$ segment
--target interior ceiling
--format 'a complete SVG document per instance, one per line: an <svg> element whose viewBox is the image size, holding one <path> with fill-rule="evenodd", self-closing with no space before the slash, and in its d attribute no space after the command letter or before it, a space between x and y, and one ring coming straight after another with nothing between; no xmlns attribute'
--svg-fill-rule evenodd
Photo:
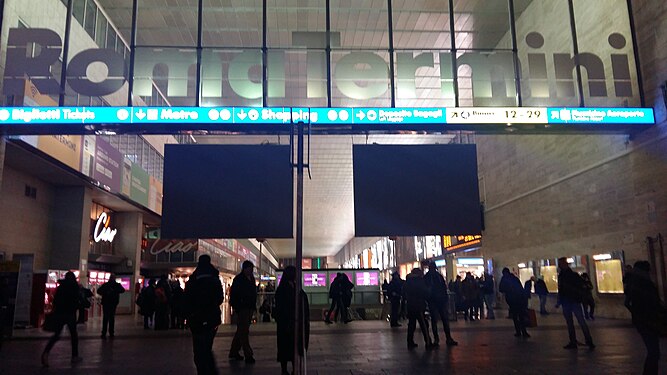
<svg viewBox="0 0 667 375"><path fill-rule="evenodd" d="M304 193L303 252L306 257L333 256L354 237L353 175L352 144L449 144L455 136L451 134L395 134L393 135L311 135L310 154L310 179L307 169L304 173ZM204 135L195 136L199 144L260 144L265 143L289 145L289 136ZM293 257L295 253L295 239L266 239L278 257ZM378 181L378 188L382 188L386 181Z"/></svg>

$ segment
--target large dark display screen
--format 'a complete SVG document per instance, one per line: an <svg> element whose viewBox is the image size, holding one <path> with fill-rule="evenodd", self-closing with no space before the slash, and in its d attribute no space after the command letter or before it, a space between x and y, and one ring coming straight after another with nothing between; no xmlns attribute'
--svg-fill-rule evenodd
<svg viewBox="0 0 667 375"><path fill-rule="evenodd" d="M290 147L271 145L165 145L163 211L161 233L163 238L293 238L293 179L290 164Z"/></svg>
<svg viewBox="0 0 667 375"><path fill-rule="evenodd" d="M355 233L356 237L371 236L405 236L424 235L477 234L481 233L481 215L478 183L476 149L475 145L353 145Z"/></svg>

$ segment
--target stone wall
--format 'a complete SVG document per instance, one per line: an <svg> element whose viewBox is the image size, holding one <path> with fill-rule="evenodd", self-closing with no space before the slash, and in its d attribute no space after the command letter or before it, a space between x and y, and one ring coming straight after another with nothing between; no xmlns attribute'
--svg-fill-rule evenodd
<svg viewBox="0 0 667 375"><path fill-rule="evenodd" d="M537 135L477 136L481 190L487 208L484 250L486 256L494 259L499 270L504 266L516 267L519 262L576 255L590 255L623 249L628 263L648 258L646 237L667 233L667 124L663 99L659 86L667 80L667 2L648 1L633 1L639 55L647 106L655 108L657 126L636 135ZM628 317L619 296L598 295L600 316Z"/></svg>

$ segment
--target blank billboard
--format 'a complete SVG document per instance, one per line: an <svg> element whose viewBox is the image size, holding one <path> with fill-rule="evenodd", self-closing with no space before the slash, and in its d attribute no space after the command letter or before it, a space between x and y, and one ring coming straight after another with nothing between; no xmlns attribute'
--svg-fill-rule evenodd
<svg viewBox="0 0 667 375"><path fill-rule="evenodd" d="M166 145L164 164L164 191L161 235L165 238L293 238L293 179L290 164L290 147L273 145Z"/></svg>
<svg viewBox="0 0 667 375"><path fill-rule="evenodd" d="M476 149L475 145L353 145L355 233L356 237L375 236L452 235L481 233L481 215L478 183Z"/></svg>

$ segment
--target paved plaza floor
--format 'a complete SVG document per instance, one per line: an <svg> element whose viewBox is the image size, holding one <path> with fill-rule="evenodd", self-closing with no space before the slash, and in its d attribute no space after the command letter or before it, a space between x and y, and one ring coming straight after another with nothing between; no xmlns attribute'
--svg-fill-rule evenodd
<svg viewBox="0 0 667 375"><path fill-rule="evenodd" d="M328 326L321 322L313 322L307 361L308 374L480 374L488 375L525 374L640 374L645 354L645 349L639 336L627 321L599 319L589 324L598 348L592 351L584 347L574 351L562 349L568 340L563 318L558 314L539 318L539 327L528 330L533 337L525 339L515 339L511 321L506 319L452 322L453 335L460 344L453 348L442 347L433 351L426 351L419 335L415 336L419 347L411 352L406 349L406 324L397 329L391 329L385 321L354 321L347 325L339 324ZM98 317L79 327L81 363L71 364L68 333L63 332L63 338L52 350L49 369L40 368L40 355L49 335L36 329L17 330L14 338L3 343L0 353L0 374L111 374L128 375L195 374L189 332L181 330L158 331L144 331L138 318L130 316L119 316L117 320L116 339L105 341L99 338L100 324ZM275 361L276 355L275 325L271 323L259 323L251 327L251 343L255 351L256 365L247 365L243 362L228 362L227 356L234 330L234 326L222 325L214 344L214 349L220 374L279 374L279 364ZM662 373L667 373L667 361L661 360Z"/></svg>

